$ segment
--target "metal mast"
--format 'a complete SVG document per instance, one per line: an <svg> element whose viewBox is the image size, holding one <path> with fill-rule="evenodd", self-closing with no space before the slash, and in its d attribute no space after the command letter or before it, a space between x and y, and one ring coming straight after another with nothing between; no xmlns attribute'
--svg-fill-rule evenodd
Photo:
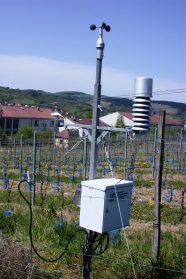
<svg viewBox="0 0 186 279"><path fill-rule="evenodd" d="M100 105L101 89L101 75L103 55L104 47L105 45L103 39L103 29L105 29L108 33L110 30L110 26L109 26L102 22L102 26L97 27L93 23L90 27L91 30L96 30L94 29L99 28L99 35L96 46L97 51L96 62L96 79L94 87L93 107L92 126L91 148L90 155L90 166L89 179L95 179L96 177L97 159L98 152L97 139L99 135L99 131L97 126L99 126L99 121L100 111L98 107ZM83 278L86 279L90 279L91 263L91 259L94 253L93 249L93 245L95 240L96 233L92 231L88 231L83 251Z"/></svg>
<svg viewBox="0 0 186 279"><path fill-rule="evenodd" d="M110 30L110 26L109 26L104 23L102 23L102 25L98 27L97 27L93 23L90 27L91 30L96 30L94 29L99 28L99 35L96 46L97 51L96 58L96 78L94 88L93 106L92 127L92 138L91 143L90 162L90 166L89 179L95 179L96 177L97 158L98 150L97 143L97 139L99 135L99 131L97 128L99 125L100 110L97 108L100 106L101 90L101 78L102 64L104 48L105 45L103 39L103 29L105 29L108 33Z"/></svg>

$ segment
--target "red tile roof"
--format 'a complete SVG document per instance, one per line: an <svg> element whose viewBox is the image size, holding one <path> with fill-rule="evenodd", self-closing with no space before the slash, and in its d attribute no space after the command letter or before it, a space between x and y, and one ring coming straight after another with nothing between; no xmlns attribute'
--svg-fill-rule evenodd
<svg viewBox="0 0 186 279"><path fill-rule="evenodd" d="M183 125L182 122L167 115L166 116L165 123L166 125L179 126ZM158 124L159 120L159 115L157 114L153 114L155 115L150 116L150 120L152 124ZM120 112L121 115L126 117L131 120L132 120L132 113L128 112Z"/></svg>
<svg viewBox="0 0 186 279"><path fill-rule="evenodd" d="M181 121L178 120L171 117L167 115L166 114L165 124L167 125L171 125L175 126L173 125L177 126L176 125L180 126L182 125ZM150 118L152 124L158 124L159 120L159 115L155 114L154 116L153 114Z"/></svg>
<svg viewBox="0 0 186 279"><path fill-rule="evenodd" d="M132 120L132 113L128 112L120 112L121 115L131 120Z"/></svg>
<svg viewBox="0 0 186 279"><path fill-rule="evenodd" d="M25 118L44 119L53 119L52 115L50 114L54 111L52 109L48 108L27 107L25 106L13 106L3 105L1 106L2 110L0 115L1 117L12 118L21 118L25 119Z"/></svg>
<svg viewBox="0 0 186 279"><path fill-rule="evenodd" d="M64 130L56 134L57 139L58 138L69 139L69 131L66 127Z"/></svg>
<svg viewBox="0 0 186 279"><path fill-rule="evenodd" d="M85 125L92 125L92 119L75 119L74 122ZM99 125L104 127L108 127L108 125L104 122L100 120L99 123Z"/></svg>

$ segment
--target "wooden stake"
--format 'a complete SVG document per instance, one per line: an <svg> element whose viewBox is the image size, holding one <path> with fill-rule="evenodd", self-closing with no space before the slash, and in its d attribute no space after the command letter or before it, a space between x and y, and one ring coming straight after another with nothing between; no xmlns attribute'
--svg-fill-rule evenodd
<svg viewBox="0 0 186 279"><path fill-rule="evenodd" d="M153 229L152 251L152 262L155 266L157 264L160 254L160 244L161 224L161 194L162 176L163 170L164 150L164 139L165 119L166 113L165 111L161 111L159 115L160 115L157 134L157 156L156 160L157 170L155 186L154 201L155 203L154 208Z"/></svg>

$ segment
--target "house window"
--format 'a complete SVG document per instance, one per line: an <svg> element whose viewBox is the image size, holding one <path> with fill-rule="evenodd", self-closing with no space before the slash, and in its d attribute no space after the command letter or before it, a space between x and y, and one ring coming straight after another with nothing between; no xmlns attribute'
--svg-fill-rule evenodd
<svg viewBox="0 0 186 279"><path fill-rule="evenodd" d="M54 127L54 121L50 121L50 127Z"/></svg>
<svg viewBox="0 0 186 279"><path fill-rule="evenodd" d="M34 126L37 127L39 127L39 120L35 120L34 122Z"/></svg>
<svg viewBox="0 0 186 279"><path fill-rule="evenodd" d="M0 122L0 129L3 130L4 128L5 123L5 119L2 119L1 117Z"/></svg>
<svg viewBox="0 0 186 279"><path fill-rule="evenodd" d="M6 134L11 134L12 120L13 119L7 119L6 122Z"/></svg>
<svg viewBox="0 0 186 279"><path fill-rule="evenodd" d="M47 127L47 122L43 122L43 127L47 128L45 127Z"/></svg>
<svg viewBox="0 0 186 279"><path fill-rule="evenodd" d="M19 119L14 119L13 122L13 133L16 133L18 129L19 125Z"/></svg>

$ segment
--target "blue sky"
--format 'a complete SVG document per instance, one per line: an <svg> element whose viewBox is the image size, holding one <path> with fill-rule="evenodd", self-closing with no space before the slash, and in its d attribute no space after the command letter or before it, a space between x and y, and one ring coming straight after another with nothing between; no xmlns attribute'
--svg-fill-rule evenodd
<svg viewBox="0 0 186 279"><path fill-rule="evenodd" d="M95 80L95 64L96 51L95 47L98 35L97 31L90 31L89 26L93 23L99 25L104 21L111 25L111 32L104 33L105 49L102 76L102 94L112 96L133 95L134 80L135 76L145 76L154 78L154 91L186 88L186 39L185 31L186 27L186 0L96 0L92 1L86 0L0 0L0 85L23 89L39 89L54 92L68 90L80 91L92 94ZM153 99L169 100L186 102L186 89L185 92L162 95L155 93Z"/></svg>

